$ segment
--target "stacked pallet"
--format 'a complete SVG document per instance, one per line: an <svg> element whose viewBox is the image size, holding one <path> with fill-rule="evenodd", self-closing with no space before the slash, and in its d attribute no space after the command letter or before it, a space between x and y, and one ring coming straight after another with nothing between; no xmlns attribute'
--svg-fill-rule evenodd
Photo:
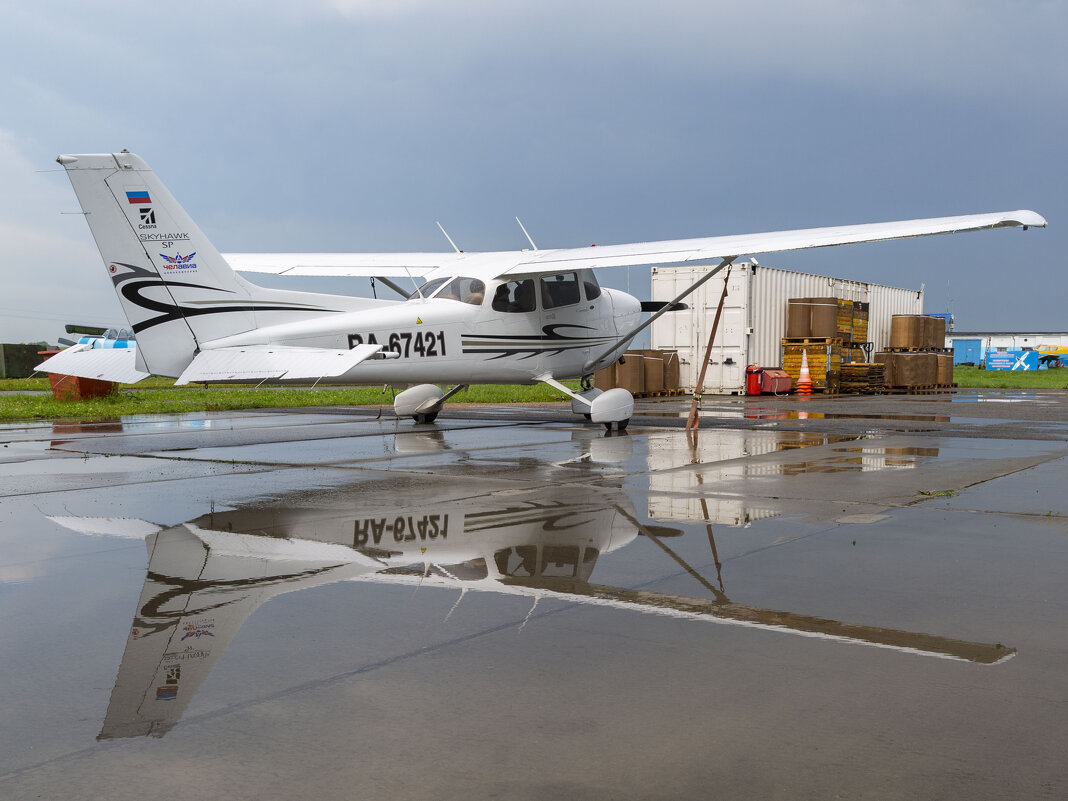
<svg viewBox="0 0 1068 801"><path fill-rule="evenodd" d="M781 362L783 370L791 376L793 386L797 386L803 361L806 356L813 390L833 394L839 392L843 346L842 339L838 337L812 337L798 338L784 337L781 346Z"/></svg>
<svg viewBox="0 0 1068 801"><path fill-rule="evenodd" d="M886 351L876 354L875 361L885 364L887 392L900 392L939 391L953 386L953 350L945 348L945 318L923 315L893 315L891 323L890 344Z"/></svg>
<svg viewBox="0 0 1068 801"><path fill-rule="evenodd" d="M840 392L845 393L868 393L881 392L886 385L885 372L885 365L881 363L854 362L849 364L842 364L841 371Z"/></svg>
<svg viewBox="0 0 1068 801"><path fill-rule="evenodd" d="M680 378L679 359L676 351L658 350L634 350L625 352L622 363L618 361L594 373L594 387L604 390L618 387L626 389L636 397L672 396L681 394L679 387Z"/></svg>

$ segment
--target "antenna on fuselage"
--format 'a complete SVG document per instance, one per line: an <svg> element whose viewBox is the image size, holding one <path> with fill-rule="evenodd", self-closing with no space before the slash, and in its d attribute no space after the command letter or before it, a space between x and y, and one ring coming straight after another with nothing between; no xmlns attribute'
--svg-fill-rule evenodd
<svg viewBox="0 0 1068 801"><path fill-rule="evenodd" d="M440 222L437 222L437 225L452 247L453 247L457 254L461 254L464 252L458 248L456 244L448 234Z"/></svg>
<svg viewBox="0 0 1068 801"><path fill-rule="evenodd" d="M526 237L530 243L534 251L539 250L529 234L517 215L515 218L521 229Z"/></svg>

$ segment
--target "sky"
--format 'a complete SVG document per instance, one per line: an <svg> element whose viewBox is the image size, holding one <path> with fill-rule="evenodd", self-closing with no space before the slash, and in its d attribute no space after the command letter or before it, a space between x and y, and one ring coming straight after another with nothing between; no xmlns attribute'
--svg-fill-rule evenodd
<svg viewBox="0 0 1068 801"><path fill-rule="evenodd" d="M1068 142L1068 3L1001 0L778 1L485 0L273 0L189 0L181 4L43 1L5 5L0 39L0 342L57 340L65 322L120 326L125 322L57 154L129 151L141 154L222 252L448 251L437 220L464 251L525 248L518 215L540 249L753 232L1028 208L1048 218L1048 229L996 231L763 256L761 264L925 290L927 312L953 311L958 330L1068 330L1066 147ZM647 295L648 268L609 271L603 283ZM272 285L359 292L352 282L272 278Z"/></svg>

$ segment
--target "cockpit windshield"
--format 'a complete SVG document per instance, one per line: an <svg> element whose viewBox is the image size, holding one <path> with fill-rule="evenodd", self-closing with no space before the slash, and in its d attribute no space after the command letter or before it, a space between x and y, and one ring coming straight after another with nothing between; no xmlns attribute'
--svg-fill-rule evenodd
<svg viewBox="0 0 1068 801"><path fill-rule="evenodd" d="M431 280L425 283L407 297L406 300L416 299L420 297L425 298L429 297L449 279L445 277Z"/></svg>
<svg viewBox="0 0 1068 801"><path fill-rule="evenodd" d="M466 277L457 277L452 280L439 292L434 297L438 299L456 300L473 305L481 305L485 297L485 283L479 279Z"/></svg>
<svg viewBox="0 0 1068 801"><path fill-rule="evenodd" d="M422 285L419 289L408 296L406 300L435 297L437 299L455 300L474 305L481 305L485 297L485 283L477 278L463 277L450 278L444 277L431 280Z"/></svg>

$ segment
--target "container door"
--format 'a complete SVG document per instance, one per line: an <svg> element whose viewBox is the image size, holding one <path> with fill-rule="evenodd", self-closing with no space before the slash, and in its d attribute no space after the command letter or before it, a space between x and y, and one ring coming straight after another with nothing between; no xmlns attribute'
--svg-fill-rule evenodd
<svg viewBox="0 0 1068 801"><path fill-rule="evenodd" d="M980 361L981 340L977 339L970 339L968 340L954 340L953 344L954 354L954 364L970 363L971 364L978 364Z"/></svg>
<svg viewBox="0 0 1068 801"><path fill-rule="evenodd" d="M704 391L723 394L745 393L745 369L748 363L746 330L747 326L747 304L748 270L745 265L739 265L731 270L728 291L717 330L704 385ZM714 278L705 286L709 287L702 300L703 318L699 346L700 359L707 345L707 337L711 333L724 284L722 280Z"/></svg>

